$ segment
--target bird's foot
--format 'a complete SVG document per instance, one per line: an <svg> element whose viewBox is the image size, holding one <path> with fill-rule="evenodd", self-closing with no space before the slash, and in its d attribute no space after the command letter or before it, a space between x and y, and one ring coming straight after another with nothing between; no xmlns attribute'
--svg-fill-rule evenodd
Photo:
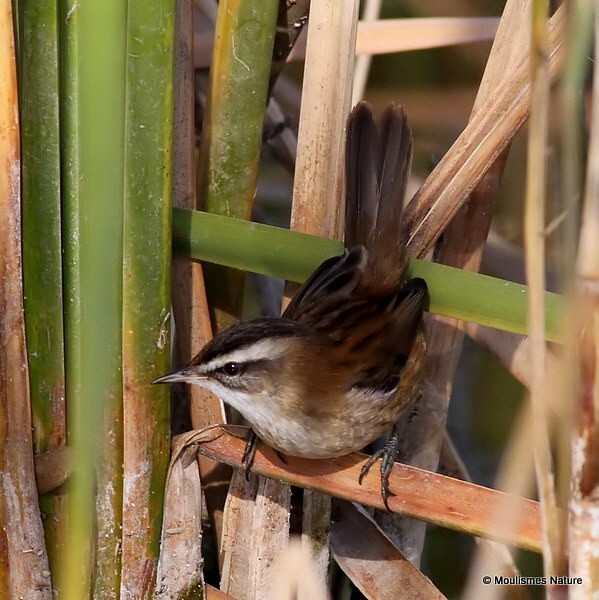
<svg viewBox="0 0 599 600"><path fill-rule="evenodd" d="M381 493L383 501L387 510L391 510L388 504L388 498L395 495L389 488L389 477L394 463L398 457L400 444L398 435L395 432L386 443L384 447L376 451L368 460L362 468L360 473L359 480L360 485L374 463L380 458L382 458L380 469L381 477Z"/></svg>

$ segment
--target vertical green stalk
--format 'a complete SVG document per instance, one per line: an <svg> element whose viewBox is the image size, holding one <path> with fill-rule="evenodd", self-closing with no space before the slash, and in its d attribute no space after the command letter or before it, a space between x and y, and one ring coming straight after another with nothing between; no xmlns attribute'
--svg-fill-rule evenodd
<svg viewBox="0 0 599 600"><path fill-rule="evenodd" d="M21 0L19 4L20 52L19 72L22 163L22 242L24 281L24 303L33 427L34 453L41 453L66 443L62 278L60 185L59 115L58 98L59 77L58 64L58 17L56 0ZM51 493L39 499L41 510L46 516L44 523L46 544L52 573L56 573L60 556L64 553L65 495L60 493Z"/></svg>
<svg viewBox="0 0 599 600"><path fill-rule="evenodd" d="M261 148L263 120L266 104L278 6L277 0L223 0L219 5L211 72L209 97L203 126L198 169L198 199L203 209L217 214L247 219L251 216L256 185ZM215 318L219 328L228 325L239 313L243 287L243 273L216 268L210 265L205 270L209 300L212 310L218 306Z"/></svg>
<svg viewBox="0 0 599 600"><path fill-rule="evenodd" d="M95 596L103 598L118 596L120 572L120 554L122 434L121 429L122 391L121 354L122 298L123 191L126 7L120 0L62 0L60 15L61 59L61 125L62 145L64 274L67 417L69 443L75 450L74 473L69 501L69 526L67 551L62 564L62 589L67 600L79 600L89 597L92 582L94 491L97 484L98 496L96 531L100 542L95 550Z"/></svg>
<svg viewBox="0 0 599 600"><path fill-rule="evenodd" d="M153 587L159 551L165 478L169 459L169 390L164 386L153 386L151 381L168 371L170 363L170 332L171 194L175 6L173 0L130 0L128 4L125 185L123 284L124 465L123 560L121 597L141 599L153 597Z"/></svg>

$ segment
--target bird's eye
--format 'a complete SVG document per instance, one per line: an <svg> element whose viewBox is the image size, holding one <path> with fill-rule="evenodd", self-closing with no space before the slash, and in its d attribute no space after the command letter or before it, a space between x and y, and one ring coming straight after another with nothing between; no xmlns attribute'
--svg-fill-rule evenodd
<svg viewBox="0 0 599 600"><path fill-rule="evenodd" d="M230 362L225 364L222 368L222 372L227 375L232 377L241 374L242 368L240 364L235 362Z"/></svg>

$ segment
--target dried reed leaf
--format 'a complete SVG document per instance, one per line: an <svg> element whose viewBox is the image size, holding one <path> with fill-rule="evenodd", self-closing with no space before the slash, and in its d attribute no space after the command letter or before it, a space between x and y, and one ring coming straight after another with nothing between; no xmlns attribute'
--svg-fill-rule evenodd
<svg viewBox="0 0 599 600"><path fill-rule="evenodd" d="M3 224L3 232L0 238L0 365L0 523L0 596L38 600L52 600L52 590L34 472L31 413L24 322L21 256L21 220L19 135L16 67L11 2L0 2L0 112L0 220Z"/></svg>
<svg viewBox="0 0 599 600"><path fill-rule="evenodd" d="M464 532L501 541L538 552L541 546L539 512L536 502L398 463L394 466L390 479L390 486L395 495L388 500L393 512ZM374 469L360 487L357 483L360 471L368 456L355 453L330 460L303 459L287 456L284 464L273 450L264 445L259 445L253 469L255 473L330 495L380 509L384 507L380 492L380 478ZM201 453L240 469L248 428L229 426L215 426L199 431L192 431L180 436L180 450L173 454L172 461L181 460L185 447L194 446ZM503 524L494 522L495 509L505 503L509 505L518 522L516 532L506 531Z"/></svg>
<svg viewBox="0 0 599 600"><path fill-rule="evenodd" d="M385 54L461 44L466 43L493 39L499 22L498 18L411 18L405 19L361 20L358 24L356 44L356 55L362 55ZM303 60L305 56L305 36L301 35L288 60ZM308 25L308 36L310 30Z"/></svg>
<svg viewBox="0 0 599 600"><path fill-rule="evenodd" d="M394 600L398 598L407 598L421 600L439 600L445 598L426 576L415 567L393 544L384 534L367 512L357 505L337 500L334 505L331 529L331 548L335 560L366 598L373 600Z"/></svg>
<svg viewBox="0 0 599 600"><path fill-rule="evenodd" d="M410 19L390 19L380 20L370 23L360 22L356 42L356 54L382 54L462 44L493 39L499 22L499 18L414 18Z"/></svg>

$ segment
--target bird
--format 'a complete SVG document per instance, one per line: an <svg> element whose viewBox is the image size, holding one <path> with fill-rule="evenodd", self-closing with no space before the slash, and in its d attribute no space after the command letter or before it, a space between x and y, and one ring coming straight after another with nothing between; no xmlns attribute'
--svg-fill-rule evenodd
<svg viewBox="0 0 599 600"><path fill-rule="evenodd" d="M429 297L426 282L420 278L407 279L406 229L401 217L412 158L412 134L404 110L398 105L389 105L377 121L369 103L361 102L351 111L346 124L344 254L326 259L297 291L281 317L262 317L240 322L215 335L186 367L157 379L154 383L184 382L205 387L242 414L251 428L242 463L249 473L259 439L282 455L319 459L336 458L362 449L387 433L417 398L425 370L426 342L423 314L428 307ZM390 497L389 476L398 452L399 441L395 433L383 448L372 455L361 471L359 484L372 466L381 456L381 494L386 508Z"/></svg>

